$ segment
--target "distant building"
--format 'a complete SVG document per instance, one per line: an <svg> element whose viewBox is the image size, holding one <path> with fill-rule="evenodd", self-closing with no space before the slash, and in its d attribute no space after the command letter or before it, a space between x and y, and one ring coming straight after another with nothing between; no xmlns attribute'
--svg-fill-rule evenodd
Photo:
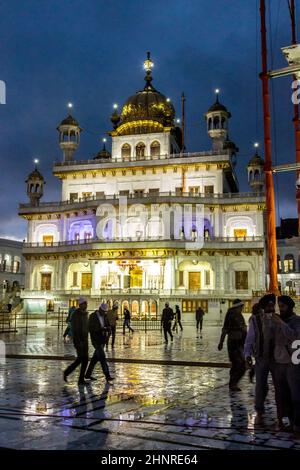
<svg viewBox="0 0 300 470"><path fill-rule="evenodd" d="M24 286L25 266L24 259L22 253L23 243L15 240L0 238L0 292L1 296L9 288L18 283L21 287Z"/></svg>
<svg viewBox="0 0 300 470"><path fill-rule="evenodd" d="M300 275L299 252L299 248L298 243L293 244L292 237L298 237L298 218L290 218L288 219L281 219L280 226L276 227L277 241L277 252L278 274L278 279L279 287L282 293L297 295L300 295Z"/></svg>

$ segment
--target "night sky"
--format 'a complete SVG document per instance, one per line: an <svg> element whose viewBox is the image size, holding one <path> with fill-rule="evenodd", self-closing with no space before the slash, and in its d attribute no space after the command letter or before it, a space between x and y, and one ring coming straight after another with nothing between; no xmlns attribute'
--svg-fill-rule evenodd
<svg viewBox="0 0 300 470"><path fill-rule="evenodd" d="M188 151L203 151L211 148L203 115L215 99L213 90L218 86L221 90L220 100L231 111L230 136L240 149L237 168L241 191L247 191L246 165L253 153L253 144L256 140L262 143L261 83L258 77L260 70L260 53L259 12L257 0L130 0L12 0L0 2L0 79L7 83L7 105L0 105L0 153L1 165L0 236L22 239L26 236L26 224L17 214L19 202L27 202L25 179L33 167L33 158L40 158L40 170L46 179L44 201L60 200L60 181L51 175L53 161L62 157L58 142L57 124L67 115L66 103L70 101L74 103L73 113L83 129L80 146L76 154L76 159L92 158L100 148L102 138L111 128L110 118L113 103L121 104L131 95L144 86L143 62L148 49L155 63L153 85L172 100L180 118L180 97L183 90L186 96L187 131L186 144ZM273 163L291 162L295 160L290 78L280 78L272 83ZM286 0L271 0L272 8L267 27L272 44L269 65L277 68L287 65L279 48L290 44L290 20ZM292 217L296 215L295 191L295 173L278 176L277 217Z"/></svg>

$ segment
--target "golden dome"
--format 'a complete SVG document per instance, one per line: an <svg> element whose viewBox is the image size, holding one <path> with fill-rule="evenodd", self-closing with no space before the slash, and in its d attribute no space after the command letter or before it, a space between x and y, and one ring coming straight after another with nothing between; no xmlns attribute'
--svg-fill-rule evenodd
<svg viewBox="0 0 300 470"><path fill-rule="evenodd" d="M144 89L129 97L123 106L120 115L120 121L116 128L116 133L121 134L147 133L152 132L163 131L164 127L174 127L175 110L170 100L154 88L151 82L152 82L151 70L153 66L153 63L150 58L150 53L148 53L147 60L144 62L146 71L145 79L146 83Z"/></svg>

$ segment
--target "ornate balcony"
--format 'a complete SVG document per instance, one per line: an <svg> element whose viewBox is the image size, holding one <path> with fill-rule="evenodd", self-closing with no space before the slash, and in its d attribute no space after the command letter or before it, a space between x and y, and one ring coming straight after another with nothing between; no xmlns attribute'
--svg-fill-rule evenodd
<svg viewBox="0 0 300 470"><path fill-rule="evenodd" d="M234 250L245 249L260 249L264 248L264 236L252 236L250 237L222 237L208 238L197 240L168 239L155 237L128 237L100 240L96 238L84 240L72 240L57 242L45 242L24 243L23 248L23 254L38 253L46 253L73 252L85 250L90 251L90 250L133 249L143 249L147 248L152 249L186 249L193 250L193 243L196 250L202 249L230 249Z"/></svg>
<svg viewBox="0 0 300 470"><path fill-rule="evenodd" d="M53 297L73 297L75 298L81 296L95 298L100 300L104 297L121 298L125 298L129 296L133 298L146 297L150 299L159 297L164 298L172 297L180 299L181 298L200 298L221 299L232 298L233 296L237 296L241 298L248 298L253 296L253 291L250 289L246 290L226 289L227 290L214 289L192 290L183 288L167 289L128 288L127 289L116 288L112 289L67 289L61 290L53 289L50 291L23 289L21 295L22 298L45 298L49 299Z"/></svg>
<svg viewBox="0 0 300 470"><path fill-rule="evenodd" d="M196 194L191 192L181 192L181 193L169 191L169 192L135 194L126 195L129 204L139 203L150 204L176 203L183 204L204 204L208 205L212 204L235 204L265 203L265 193L257 192L233 193ZM95 196L80 198L74 200L70 200L50 202L41 202L37 207L32 206L31 203L19 204L19 215L31 213L44 213L76 210L90 208L96 208L99 204L109 203L116 206L119 204L119 193L112 195L105 195L99 198Z"/></svg>

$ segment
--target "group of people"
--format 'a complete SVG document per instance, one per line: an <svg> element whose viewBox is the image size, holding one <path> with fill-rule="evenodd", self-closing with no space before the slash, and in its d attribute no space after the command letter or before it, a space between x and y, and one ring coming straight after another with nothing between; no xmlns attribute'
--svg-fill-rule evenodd
<svg viewBox="0 0 300 470"><path fill-rule="evenodd" d="M67 327L63 336L65 342L68 338L72 338L77 355L76 359L64 372L63 377L66 383L69 375L80 365L80 373L78 383L80 385L84 385L97 379L92 374L98 361L101 365L103 373L107 381L113 380L110 374L105 353L105 347L108 348L109 342L111 337L111 345L114 349L119 307L118 302L114 302L111 309L109 307L107 303L101 303L98 310L94 311L89 317L87 309L87 301L83 298L78 298L78 308L74 307L70 307L67 319ZM125 334L126 327L132 334L134 330L130 327L131 317L129 310L125 307L124 311L123 334ZM89 334L93 346L95 350L89 364L88 351L88 338Z"/></svg>
<svg viewBox="0 0 300 470"><path fill-rule="evenodd" d="M113 379L110 374L104 349L108 342L111 335L113 345L115 340L116 313L118 306L113 307L111 316L112 320L112 325L109 321L108 312L108 306L105 302L100 305L98 310L94 311L89 317L87 309L87 301L83 298L79 298L78 303L78 307L69 313L67 334L72 337L77 356L74 362L67 367L63 373L63 380L68 383L68 376L80 365L80 371L78 385L86 385L91 381L97 380L92 374L97 362L100 362L104 376L109 383ZM88 340L88 335L95 350L89 364L89 356L88 351L89 347Z"/></svg>
<svg viewBox="0 0 300 470"><path fill-rule="evenodd" d="M173 341L173 334L172 332L176 330L177 331L179 325L181 332L183 329L181 321L181 313L180 309L178 305L175 305L175 313L173 310L170 306L168 302L166 302L165 307L162 312L161 321L161 327L164 333L165 342L167 345L168 341L168 334L170 337L171 341ZM174 323L172 328L172 323L174 319Z"/></svg>
<svg viewBox="0 0 300 470"><path fill-rule="evenodd" d="M263 423L265 412L265 403L268 392L268 382L269 374L271 375L274 387L278 421L279 428L293 430L296 434L300 434L300 365L294 359L295 345L300 339L300 316L296 315L294 311L295 303L291 297L284 295L277 297L279 314L276 313L276 295L268 294L262 297L253 307L248 329L242 313L244 305L241 300L236 299L226 315L218 347L221 351L226 335L229 359L231 363L229 387L230 391L237 392L241 390L238 384L248 368L250 379L254 374L256 379L255 390L255 399L256 421L257 425Z"/></svg>

